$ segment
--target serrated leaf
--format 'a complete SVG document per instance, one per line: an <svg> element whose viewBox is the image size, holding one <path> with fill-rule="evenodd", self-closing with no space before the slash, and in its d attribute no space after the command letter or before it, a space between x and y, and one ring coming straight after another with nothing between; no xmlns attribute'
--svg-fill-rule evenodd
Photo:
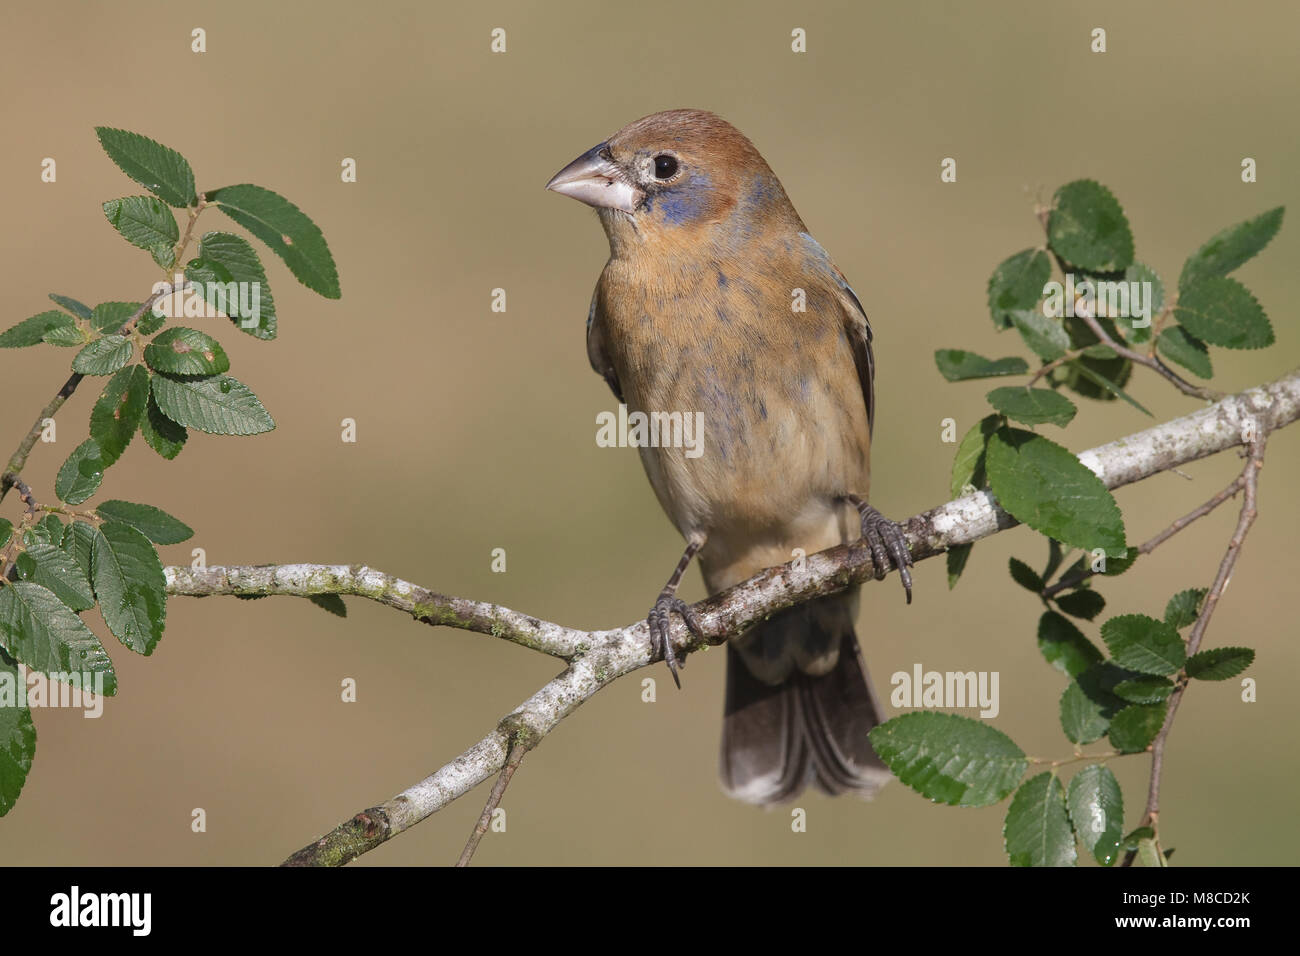
<svg viewBox="0 0 1300 956"><path fill-rule="evenodd" d="M1064 691L1059 703L1059 716L1062 729L1067 739L1077 744L1086 744L1095 741L1105 734L1109 726L1109 720L1106 707L1089 698L1078 682L1072 682Z"/></svg>
<svg viewBox="0 0 1300 956"><path fill-rule="evenodd" d="M1041 435L1004 426L990 438L986 455L986 465L991 487L1001 506L1018 520L1036 530L1065 544L1088 550L1100 548L1109 554L1126 552L1123 523L1119 508L1101 480L1066 449Z"/></svg>
<svg viewBox="0 0 1300 956"><path fill-rule="evenodd" d="M1158 703L1167 699L1174 689L1174 683L1169 678L1152 676L1142 676L1123 681L1115 685L1113 692L1121 699L1131 703Z"/></svg>
<svg viewBox="0 0 1300 956"><path fill-rule="evenodd" d="M1135 829L1125 836L1121 841L1121 848L1127 851L1136 851L1141 840L1148 840L1154 838L1154 830L1149 826L1143 826Z"/></svg>
<svg viewBox="0 0 1300 956"><path fill-rule="evenodd" d="M1073 678L1077 676L1089 667L1102 661L1103 656L1093 643L1069 620L1055 611L1047 611L1040 617L1037 633L1038 647L1044 658L1055 668Z"/></svg>
<svg viewBox="0 0 1300 956"><path fill-rule="evenodd" d="M1186 261L1179 279L1179 289L1184 289L1202 279L1227 275L1262 250L1279 230L1283 217L1284 207L1277 207L1251 219L1227 228L1216 234Z"/></svg>
<svg viewBox="0 0 1300 956"><path fill-rule="evenodd" d="M269 431L275 427L274 421L251 390L233 377L221 376L196 380L174 378L157 373L153 378L153 394L162 413L175 422L212 434L250 435Z"/></svg>
<svg viewBox="0 0 1300 956"><path fill-rule="evenodd" d="M311 595L309 599L313 604L330 613L342 618L347 617L346 606L342 597L336 594Z"/></svg>
<svg viewBox="0 0 1300 956"><path fill-rule="evenodd" d="M65 526L56 514L48 514L33 526L24 538L25 542L30 535L30 540L43 541L57 546L61 546L65 535ZM4 535L0 533L0 545L3 541Z"/></svg>
<svg viewBox="0 0 1300 956"><path fill-rule="evenodd" d="M1043 580L1030 566L1012 556L1009 560L1009 569L1012 579L1019 585L1036 594L1041 591L1044 586Z"/></svg>
<svg viewBox="0 0 1300 956"><path fill-rule="evenodd" d="M1070 615L1091 621L1105 608L1105 600L1103 596L1094 590L1084 588L1059 596L1056 600L1061 610Z"/></svg>
<svg viewBox="0 0 1300 956"><path fill-rule="evenodd" d="M968 484L976 488L982 487L986 483L985 464L985 449L988 438L996 431L1000 424L999 415L988 415L971 427L959 442L954 461L950 485L950 492L953 498L960 496L963 490Z"/></svg>
<svg viewBox="0 0 1300 956"><path fill-rule="evenodd" d="M8 519L0 518L0 548L7 544L13 533L13 525Z"/></svg>
<svg viewBox="0 0 1300 956"><path fill-rule="evenodd" d="M989 805L1000 801L1015 788L1029 764L1025 754L1003 733L981 721L950 714L918 711L904 714L877 726L868 735L876 752L902 782L936 802L968 807Z"/></svg>
<svg viewBox="0 0 1300 956"><path fill-rule="evenodd" d="M114 499L99 503L96 511L102 518L134 527L156 544L176 544L191 538L194 532L190 527L159 508L146 504L133 503Z"/></svg>
<svg viewBox="0 0 1300 956"><path fill-rule="evenodd" d="M1126 270L1133 260L1134 247L1131 230L1119 202L1109 190L1095 181L1078 179L1057 190L1047 229L1049 246L1065 261L1089 272L1113 272Z"/></svg>
<svg viewBox="0 0 1300 956"><path fill-rule="evenodd" d="M110 659L96 635L51 591L32 581L14 581L0 589L0 641L14 658L29 668L50 675L78 673L85 675L103 674L104 694L116 693L116 676ZM81 685L88 690L94 688L88 681Z"/></svg>
<svg viewBox="0 0 1300 956"><path fill-rule="evenodd" d="M78 519L68 526L62 545L63 550L71 556L88 580L92 580L92 561L94 541L97 533L95 527L88 522Z"/></svg>
<svg viewBox="0 0 1300 956"><path fill-rule="evenodd" d="M142 336L148 336L152 335L166 323L166 316L159 316L151 310L144 314L138 322L136 327Z"/></svg>
<svg viewBox="0 0 1300 956"><path fill-rule="evenodd" d="M117 371L108 382L92 410L90 418L90 435L98 443L100 461L105 468L115 462L125 450L138 427L145 410L148 396L149 374L142 365L133 365Z"/></svg>
<svg viewBox="0 0 1300 956"><path fill-rule="evenodd" d="M223 212L258 238L279 255L300 282L327 298L339 298L341 294L336 266L321 231L297 206L269 189L249 184L242 184L220 188L206 193L206 201L219 205Z"/></svg>
<svg viewBox="0 0 1300 956"><path fill-rule="evenodd" d="M173 207L189 207L197 204L194 175L189 163L181 154L151 139L129 131L104 127L95 127L101 145L112 160L125 174Z"/></svg>
<svg viewBox="0 0 1300 956"><path fill-rule="evenodd" d="M173 460L183 448L188 436L187 429L166 417L158 407L151 389L145 415L141 419L140 426L142 435L148 445L164 459Z"/></svg>
<svg viewBox="0 0 1300 956"><path fill-rule="evenodd" d="M100 447L94 439L88 439L79 445L68 457L57 473L55 485L55 491L58 498L69 504L79 504L95 493L101 483L105 466L102 460Z"/></svg>
<svg viewBox="0 0 1300 956"><path fill-rule="evenodd" d="M1136 753L1144 751L1149 747L1163 725L1167 709L1167 703L1163 702L1155 704L1132 704L1122 709L1112 717L1109 730L1109 739L1112 745L1122 753Z"/></svg>
<svg viewBox="0 0 1300 956"><path fill-rule="evenodd" d="M1179 630L1193 623L1199 614L1200 604L1207 592L1205 588L1183 590L1177 593L1168 602L1165 611L1164 618L1165 622L1175 629Z"/></svg>
<svg viewBox="0 0 1300 956"><path fill-rule="evenodd" d="M117 335L106 335L87 344L74 359L72 365L73 370L84 375L109 375L124 367L133 354L133 343L127 338Z"/></svg>
<svg viewBox="0 0 1300 956"><path fill-rule="evenodd" d="M29 346L41 343L47 333L60 328L76 329L75 319L66 313L58 310L50 310L27 318L0 334L0 348L12 348Z"/></svg>
<svg viewBox="0 0 1300 956"><path fill-rule="evenodd" d="M1105 576L1117 576L1127 571L1137 560L1141 553L1138 547L1130 546L1124 556L1114 557L1107 556L1103 562L1102 569L1099 573Z"/></svg>
<svg viewBox="0 0 1300 956"><path fill-rule="evenodd" d="M1209 344L1234 349L1254 349L1269 346L1275 341L1272 326L1255 297L1237 279L1212 277L1198 280L1183 290L1174 309L1175 316L1188 333Z"/></svg>
<svg viewBox="0 0 1300 956"><path fill-rule="evenodd" d="M1161 311L1164 303L1164 291L1163 282L1155 271L1144 264L1135 262L1125 270L1124 281L1130 285L1129 314L1111 316L1117 328L1130 344L1143 344L1150 340L1154 321ZM1133 315L1135 311L1132 295L1132 283L1139 283L1139 291L1146 315L1140 317ZM1135 325L1139 320L1144 324Z"/></svg>
<svg viewBox="0 0 1300 956"><path fill-rule="evenodd" d="M1038 424L1049 423L1063 427L1069 424L1078 409L1068 398L1050 389L1009 386L991 390L986 397L992 406L1007 417L1024 424Z"/></svg>
<svg viewBox="0 0 1300 956"><path fill-rule="evenodd" d="M964 544L951 547L946 553L946 570L949 589L953 589L963 572L974 544Z"/></svg>
<svg viewBox="0 0 1300 956"><path fill-rule="evenodd" d="M1019 788L1008 809L1003 828L1006 850L1012 866L1074 866L1076 861L1075 841L1066 807L1065 792L1058 778L1052 772L1044 772L1032 778Z"/></svg>
<svg viewBox="0 0 1300 956"><path fill-rule="evenodd" d="M935 360L939 371L950 382L982 378L1022 374L1028 371L1028 365L1023 358L1013 356L991 360L969 351L953 349L935 350Z"/></svg>
<svg viewBox="0 0 1300 956"><path fill-rule="evenodd" d="M1008 328L1012 324L1011 311L1032 309L1042 296L1044 286L1050 277L1050 259L1043 249L1027 249L1006 259L996 268L989 281L987 290L989 308L995 326L1000 329Z"/></svg>
<svg viewBox="0 0 1300 956"><path fill-rule="evenodd" d="M59 347L79 347L90 341L91 335L85 330L77 326L59 326L49 329L42 337L41 342Z"/></svg>
<svg viewBox="0 0 1300 956"><path fill-rule="evenodd" d="M142 249L151 250L157 246L170 247L179 241L180 233L174 216L166 204L153 197L133 196L104 202L102 208L109 222L128 242Z"/></svg>
<svg viewBox="0 0 1300 956"><path fill-rule="evenodd" d="M129 649L146 656L152 653L162 635L165 618L165 581L161 563L153 546L141 532L130 526L115 522L107 522L95 531L91 557L91 574L95 593L105 620L111 632Z"/></svg>
<svg viewBox="0 0 1300 956"><path fill-rule="evenodd" d="M90 582L73 557L58 546L43 540L38 540L29 534L26 549L18 558L16 563L20 576L51 591L63 604L75 611L87 610L94 606L95 601Z"/></svg>
<svg viewBox="0 0 1300 956"><path fill-rule="evenodd" d="M277 326L274 300L260 260L252 246L242 238L229 233L209 232L202 237L198 258L191 260L186 269L187 278L202 285L202 293L209 303L228 316L241 331L263 340L275 339ZM228 283L243 283L243 292L238 285L232 290Z"/></svg>
<svg viewBox="0 0 1300 956"><path fill-rule="evenodd" d="M1151 412L1126 393L1121 387L1127 380L1131 371L1131 363L1126 359L1120 358L1110 361L1086 358L1082 358L1068 362L1066 368L1071 372L1066 384L1080 394L1095 399L1104 400L1121 399L1146 415L1154 417ZM1122 372L1118 381L1099 371L1099 367L1112 371L1117 367Z"/></svg>
<svg viewBox="0 0 1300 956"><path fill-rule="evenodd" d="M92 310L91 325L97 330L106 334L114 334L120 332L133 315L141 308L142 302L106 302L98 305Z"/></svg>
<svg viewBox="0 0 1300 956"><path fill-rule="evenodd" d="M1212 364L1206 344L1193 336L1180 326L1173 326L1163 330L1157 341L1157 348L1164 357L1182 366L1200 378L1209 379L1213 374Z"/></svg>
<svg viewBox="0 0 1300 956"><path fill-rule="evenodd" d="M1255 650L1243 647L1222 647L1199 652L1186 661L1186 672L1188 676L1196 679L1213 681L1230 679L1245 671L1255 660Z"/></svg>
<svg viewBox="0 0 1300 956"><path fill-rule="evenodd" d="M48 297L70 313L79 318L90 320L92 313L90 307L73 298L49 292Z"/></svg>
<svg viewBox="0 0 1300 956"><path fill-rule="evenodd" d="M1082 769L1071 779L1068 792L1067 805L1074 831L1085 849L1103 866L1111 866L1118 857L1123 829L1123 800L1122 791L1113 773L1105 766L1094 764Z"/></svg>
<svg viewBox="0 0 1300 956"><path fill-rule="evenodd" d="M1059 320L1045 316L1040 310L1017 310L1010 313L1011 321L1030 350L1045 361L1052 361L1063 356L1070 346L1069 336Z"/></svg>
<svg viewBox="0 0 1300 956"><path fill-rule="evenodd" d="M1101 626L1101 635L1116 664L1122 667L1145 674L1168 675L1180 669L1186 660L1185 647L1182 639L1174 628L1162 621L1140 614L1128 614L1110 618Z"/></svg>
<svg viewBox="0 0 1300 956"><path fill-rule="evenodd" d="M36 743L36 733L29 708L6 704L0 706L0 817L4 816L15 804L23 788L34 758ZM11 692L16 699L16 690L21 680L17 667L0 657L0 696L8 696ZM6 691L6 685L12 690Z"/></svg>
<svg viewBox="0 0 1300 956"><path fill-rule="evenodd" d="M172 327L159 334L144 350L144 357L147 364L155 371L184 376L194 375L203 376L219 374L228 370L230 366L229 358L218 342L206 333L185 327Z"/></svg>

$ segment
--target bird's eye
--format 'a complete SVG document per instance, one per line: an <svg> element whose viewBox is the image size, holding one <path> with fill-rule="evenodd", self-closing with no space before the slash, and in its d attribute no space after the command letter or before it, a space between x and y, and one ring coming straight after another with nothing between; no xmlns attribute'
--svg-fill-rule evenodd
<svg viewBox="0 0 1300 956"><path fill-rule="evenodd" d="M657 179L664 180L671 178L678 170L678 162L676 158L670 155L662 154L654 157L654 165L655 175Z"/></svg>

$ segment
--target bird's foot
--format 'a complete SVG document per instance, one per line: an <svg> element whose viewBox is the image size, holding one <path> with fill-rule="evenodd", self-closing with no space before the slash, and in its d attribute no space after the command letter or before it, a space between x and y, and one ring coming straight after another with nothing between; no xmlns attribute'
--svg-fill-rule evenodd
<svg viewBox="0 0 1300 956"><path fill-rule="evenodd" d="M912 581L909 569L913 562L906 538L901 526L883 515L860 498L850 498L860 513L862 539L871 551L877 579L883 578L891 566L897 569L906 594L907 604L912 602Z"/></svg>
<svg viewBox="0 0 1300 956"><path fill-rule="evenodd" d="M674 612L680 614L690 631L698 637L703 638L704 634L697 618L690 605L675 596L673 591L666 589L660 595L647 617L653 651L661 656L667 664L677 687L681 687L678 671L679 667L684 667L684 660L679 660L673 648L670 636L670 615Z"/></svg>

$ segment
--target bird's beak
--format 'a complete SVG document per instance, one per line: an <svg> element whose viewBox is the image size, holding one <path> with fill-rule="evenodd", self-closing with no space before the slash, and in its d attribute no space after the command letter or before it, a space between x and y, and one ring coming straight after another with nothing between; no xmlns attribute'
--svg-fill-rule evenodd
<svg viewBox="0 0 1300 956"><path fill-rule="evenodd" d="M594 207L602 207L616 209L629 213L635 212L643 196L642 191L626 181L624 172L615 163L603 157L608 155L605 143L601 143L573 161L556 174L548 183L546 188Z"/></svg>

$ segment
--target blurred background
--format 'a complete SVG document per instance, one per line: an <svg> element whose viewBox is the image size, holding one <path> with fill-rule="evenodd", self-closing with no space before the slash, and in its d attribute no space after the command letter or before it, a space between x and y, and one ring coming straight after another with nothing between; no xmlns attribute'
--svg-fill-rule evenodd
<svg viewBox="0 0 1300 956"><path fill-rule="evenodd" d="M1174 284L1184 258L1219 229L1286 203L1282 233L1238 274L1271 314L1278 344L1263 353L1213 351L1217 389L1228 392L1275 379L1300 363L1296 95L1300 8L1288 3L908 3L592 3L156 3L8 5L2 14L0 189L9 226L0 232L0 326L50 308L50 290L91 302L143 299L158 269L113 232L99 203L140 192L101 152L91 127L112 125L152 136L190 158L202 189L253 181L288 196L321 225L339 267L343 299L323 301L264 252L281 334L268 344L220 326L234 374L259 393L279 427L255 439L194 435L177 462L164 463L138 438L107 475L100 496L154 502L195 527L194 541L162 550L171 564L204 547L208 563L362 562L440 591L493 601L583 629L619 626L643 616L680 554L681 540L657 506L634 450L597 448L594 416L614 401L587 361L583 338L588 302L608 249L593 212L542 187L569 160L642 114L685 105L718 111L758 144L811 230L854 284L874 324L878 369L873 504L903 518L945 501L954 446L940 441L941 420L956 418L959 436L981 414L987 383L946 384L933 367L935 347L1027 355L1010 333L998 340L985 305L986 280L1002 258L1042 241L1032 204L1072 178L1097 178L1120 197L1135 232L1138 256ZM39 710L37 759L18 805L0 824L0 862L19 864L273 864L361 809L382 802L459 754L559 669L552 659L491 638L429 627L357 599L343 621L297 599L173 599L157 653L143 660L106 637L122 686L101 720ZM506 795L508 829L483 840L479 864L1002 864L1002 805L977 811L935 806L895 781L871 804L806 795L807 833L792 834L787 809L768 813L724 799L715 782L724 654L694 655L677 693L662 666L612 685L562 724L526 761ZM1180 864L1294 863L1298 633L1288 596L1297 565L1300 427L1270 441L1257 523L1206 641L1257 646L1258 703L1241 704L1237 681L1195 686L1178 714L1165 764L1161 834ZM941 559L916 569L917 601L905 607L895 582L864 588L859 631L881 697L893 671L993 669L1001 673L1000 727L1034 756L1068 756L1056 713L1063 682L1034 646L1039 604L1006 576L1012 554L1041 567L1047 549L1026 529L980 543L958 588L949 593ZM1229 504L1102 588L1110 612L1160 613L1171 593L1210 582L1237 517ZM1142 541L1222 488L1241 468L1234 453L1120 491L1131 542ZM2 353L5 456L68 373L71 351L47 347ZM360 865L454 862L487 796L488 784L360 861ZM37 446L23 477L48 498L58 466L81 439L98 389L88 381L58 416L58 444ZM1086 403L1062 440L1080 451L1152 423L1124 403ZM1130 389L1162 421L1199 407L1145 372ZM1114 760L1133 827L1145 797L1148 757ZM199 220L204 229L237 229L215 209ZM942 158L957 158L958 182L939 183ZM1240 182L1242 157L1258 160L1258 183ZM1107 29L1108 53L1089 52L1092 28ZM358 703L340 703L340 681L358 681ZM357 159L358 182L340 182L342 158ZM57 159L57 183L40 182L42 158ZM641 702L642 677L658 681L657 703ZM358 421L357 443L340 441L341 419ZM506 549L507 573L490 572L491 549ZM793 28L807 30L807 54L790 52ZM507 289L508 312L490 311L492 289ZM190 832L194 807L207 810L207 833ZM207 53L190 52L193 28L206 29ZM506 30L507 53L488 50L496 27ZM684 596L703 594L693 569Z"/></svg>

